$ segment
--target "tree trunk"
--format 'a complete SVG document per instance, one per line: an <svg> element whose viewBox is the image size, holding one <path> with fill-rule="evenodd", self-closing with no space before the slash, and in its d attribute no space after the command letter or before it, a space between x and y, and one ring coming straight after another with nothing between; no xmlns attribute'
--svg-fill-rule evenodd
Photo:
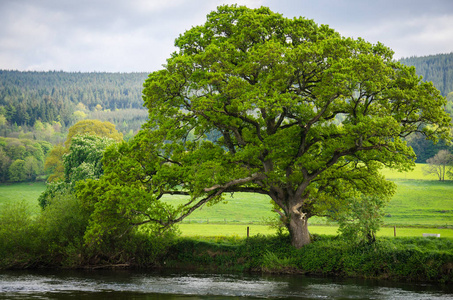
<svg viewBox="0 0 453 300"><path fill-rule="evenodd" d="M305 216L301 217L302 216L291 211L291 216L290 221L288 227L291 238L291 245L298 249L303 247L311 242L310 235L308 229L308 221Z"/></svg>

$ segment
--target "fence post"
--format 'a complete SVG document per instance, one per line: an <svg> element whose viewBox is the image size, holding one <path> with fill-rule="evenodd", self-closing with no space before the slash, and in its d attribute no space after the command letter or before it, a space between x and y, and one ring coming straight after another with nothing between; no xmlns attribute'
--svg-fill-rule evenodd
<svg viewBox="0 0 453 300"><path fill-rule="evenodd" d="M396 226L394 226L394 237L396 237Z"/></svg>
<svg viewBox="0 0 453 300"><path fill-rule="evenodd" d="M249 238L249 227L247 225L247 238Z"/></svg>

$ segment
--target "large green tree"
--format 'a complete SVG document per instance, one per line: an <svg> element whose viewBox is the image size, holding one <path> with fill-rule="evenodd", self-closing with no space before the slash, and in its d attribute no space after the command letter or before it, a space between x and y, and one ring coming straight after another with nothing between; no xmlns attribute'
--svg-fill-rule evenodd
<svg viewBox="0 0 453 300"><path fill-rule="evenodd" d="M394 186L380 175L379 170L383 166L403 170L413 166L414 154L402 139L413 132L420 132L430 139L447 138L450 119L444 111L445 100L431 83L423 83L413 69L392 60L393 51L379 43L374 45L360 39L345 38L327 26L302 18L288 19L265 8L255 9L233 6L222 6L208 15L205 25L193 27L180 36L175 43L179 50L171 55L163 69L150 74L144 85L144 102L149 111L149 121L129 146L106 158L106 165L114 168L121 185L127 188L127 180L139 186L139 191L155 195L148 199L148 207L136 196L127 210L124 200L117 197L107 199L108 192L92 181L90 186L81 187L82 198L90 197L89 191L96 187L100 192L98 207L111 205L112 216L119 217L121 211L142 218L137 224L153 222L166 226L179 221L201 206L219 201L225 193L243 192L266 194L272 199L290 233L293 246L300 247L309 243L308 219L316 215L335 214L353 198L370 195L384 199L393 194ZM190 196L187 203L172 210L167 207L160 215L149 210L166 194L185 194Z"/></svg>

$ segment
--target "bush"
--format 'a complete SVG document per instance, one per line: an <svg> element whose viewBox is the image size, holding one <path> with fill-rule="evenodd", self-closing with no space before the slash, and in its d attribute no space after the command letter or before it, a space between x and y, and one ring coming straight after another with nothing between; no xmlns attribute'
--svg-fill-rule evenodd
<svg viewBox="0 0 453 300"><path fill-rule="evenodd" d="M415 239L411 242L407 239L389 239L382 238L371 244L363 243L359 245L352 244L338 237L316 235L314 242L299 249L292 248L288 237L278 236L255 236L230 245L186 238L180 239L172 246L166 259L168 267L188 268L203 271L253 271L279 273L298 273L329 276L341 276L367 278L375 278L416 281L453 282L453 239Z"/></svg>
<svg viewBox="0 0 453 300"><path fill-rule="evenodd" d="M31 210L23 201L8 205L4 205L0 211L0 268L11 267L28 267L33 265L40 260L41 252L40 234L39 229L36 225L31 216Z"/></svg>
<svg viewBox="0 0 453 300"><path fill-rule="evenodd" d="M72 194L68 192L57 192L42 212L38 220L39 225L42 229L42 242L46 244L47 254L52 262L60 264L67 267L80 265L83 260L84 252L83 237L88 223L89 213L84 210L76 197Z"/></svg>
<svg viewBox="0 0 453 300"><path fill-rule="evenodd" d="M385 201L378 197L362 196L363 197L351 199L347 206L338 216L339 231L343 237L350 242L357 244L362 243L373 243L376 239L375 235L383 223L382 219L384 215L383 208L385 204Z"/></svg>

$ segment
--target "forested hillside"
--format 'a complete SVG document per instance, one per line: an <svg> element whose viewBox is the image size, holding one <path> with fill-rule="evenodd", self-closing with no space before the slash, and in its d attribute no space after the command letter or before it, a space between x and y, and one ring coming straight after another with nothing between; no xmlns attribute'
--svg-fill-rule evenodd
<svg viewBox="0 0 453 300"><path fill-rule="evenodd" d="M113 123L118 131L122 132L125 140L130 139L147 119L148 111L143 108L142 93L143 83L147 77L147 73L92 73L44 72L25 72L0 70L0 182L10 182L31 181L45 177L44 163L47 155L52 146L64 142L69 128L77 122L86 119L96 119Z"/></svg>
<svg viewBox="0 0 453 300"><path fill-rule="evenodd" d="M440 54L421 57L413 57L401 59L400 62L407 65L414 66L418 75L423 77L423 81L431 81L441 93L441 94L447 98L447 102L446 111L453 117L453 52L449 54ZM447 146L443 141L435 145L430 141L425 140L423 136L419 135L413 135L408 138L409 145L412 146L417 156L417 162L421 163L425 163L427 159L433 157L440 150L445 149L451 151L451 147Z"/></svg>
<svg viewBox="0 0 453 300"><path fill-rule="evenodd" d="M453 52L449 54L440 54L428 56L418 57L413 57L401 59L400 62L406 65L413 66L416 68L416 73L421 76L423 76L423 81L432 81L435 86L440 90L443 96L447 96L451 92L453 91Z"/></svg>
<svg viewBox="0 0 453 300"><path fill-rule="evenodd" d="M0 70L0 115L4 116L9 124L15 124L19 126L33 126L37 120L48 123L60 122L63 127L68 127L76 121L87 117L89 112L112 111L130 109L143 109L141 95L143 83L148 73L90 73L46 72L25 72Z"/></svg>

